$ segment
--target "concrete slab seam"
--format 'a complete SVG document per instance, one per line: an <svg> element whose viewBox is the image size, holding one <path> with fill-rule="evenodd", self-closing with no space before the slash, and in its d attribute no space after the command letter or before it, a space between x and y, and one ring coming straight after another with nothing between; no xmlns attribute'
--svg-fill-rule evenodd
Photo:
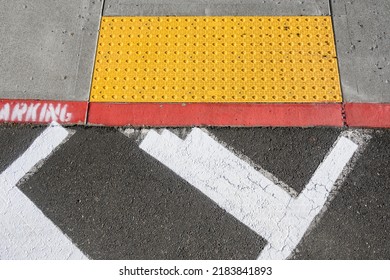
<svg viewBox="0 0 390 280"><path fill-rule="evenodd" d="M338 58L336 62L336 66L338 70L339 75L339 77L341 72L340 67L340 63L338 53L337 43L335 29L335 24L332 9L333 8L332 4L332 0L329 0L329 6L330 16L332 27L332 31L334 40L335 50L336 57ZM343 101L342 103L346 102L345 101L343 93L343 91L341 83L341 78L340 76L339 81L340 93ZM345 124L343 111L344 107L342 105L342 111L344 126Z"/></svg>
<svg viewBox="0 0 390 280"><path fill-rule="evenodd" d="M93 71L96 62L95 59L97 55L97 47L99 39L99 38L98 34L96 37L95 54L93 58L93 61L90 76L89 89L89 93L92 87L93 75ZM86 126L89 122L89 118L90 102L90 95L88 98L86 111L85 122ZM99 25L98 30L100 30L101 26L101 19L103 16L104 9L105 5L105 0L102 0L100 15L99 20Z"/></svg>

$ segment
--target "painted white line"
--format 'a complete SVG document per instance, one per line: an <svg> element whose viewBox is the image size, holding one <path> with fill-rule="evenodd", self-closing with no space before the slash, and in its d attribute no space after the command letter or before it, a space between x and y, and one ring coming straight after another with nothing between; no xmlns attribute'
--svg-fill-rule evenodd
<svg viewBox="0 0 390 280"><path fill-rule="evenodd" d="M337 179L340 175L346 165L350 160L359 146L354 143L345 137L341 137L329 154L317 169L309 182L300 194L297 199L293 199L287 209L286 214L279 222L279 226L281 230L277 232L280 242L268 243L261 253L258 259L284 259L288 257L297 245L314 219L320 212L324 206L327 200L329 195L332 190Z"/></svg>
<svg viewBox="0 0 390 280"><path fill-rule="evenodd" d="M57 124L53 123L35 140L29 148L0 175L0 259L86 259L85 255L39 210L15 185L41 161L48 157L68 136L68 131Z"/></svg>
<svg viewBox="0 0 390 280"><path fill-rule="evenodd" d="M282 188L224 147L198 128L194 128L184 141L166 129L161 135L152 129L147 135L139 147L158 160L214 201L222 208L267 240L268 244L258 258L263 259L285 259L290 255L305 233L311 223L323 207L337 179L359 146L343 136L337 141L334 147L318 168L306 187L297 198L293 198Z"/></svg>

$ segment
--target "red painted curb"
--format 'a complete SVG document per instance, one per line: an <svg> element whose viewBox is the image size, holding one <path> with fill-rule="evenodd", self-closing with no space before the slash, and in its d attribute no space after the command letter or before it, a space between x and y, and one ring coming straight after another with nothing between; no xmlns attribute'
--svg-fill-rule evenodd
<svg viewBox="0 0 390 280"><path fill-rule="evenodd" d="M322 103L316 104L230 104L210 103L172 104L138 103L117 104L111 103L90 103L88 118L87 123L94 125L119 126L199 126L203 125L212 126L302 126L306 127L311 126L335 126L339 127L343 126L343 122L341 113L342 105L337 103L331 104L326 104Z"/></svg>
<svg viewBox="0 0 390 280"><path fill-rule="evenodd" d="M367 127L386 128L390 128L390 104L378 103L346 103L345 105L346 122L348 126L353 127Z"/></svg>
<svg viewBox="0 0 390 280"><path fill-rule="evenodd" d="M18 100L0 99L0 123L21 123L44 124L55 121L62 124L86 124L86 115L88 107L88 102L68 101L35 100Z"/></svg>

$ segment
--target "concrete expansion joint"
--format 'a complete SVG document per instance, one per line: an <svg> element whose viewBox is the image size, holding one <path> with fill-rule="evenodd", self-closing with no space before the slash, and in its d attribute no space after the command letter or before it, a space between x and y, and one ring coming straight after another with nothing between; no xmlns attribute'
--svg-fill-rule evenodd
<svg viewBox="0 0 390 280"><path fill-rule="evenodd" d="M341 116L343 124L343 127L348 128L347 116L346 113L345 103L343 102L341 105Z"/></svg>

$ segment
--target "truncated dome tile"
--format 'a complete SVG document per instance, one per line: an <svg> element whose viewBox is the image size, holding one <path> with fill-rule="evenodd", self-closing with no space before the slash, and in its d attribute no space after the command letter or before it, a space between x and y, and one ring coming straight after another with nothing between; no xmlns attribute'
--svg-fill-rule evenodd
<svg viewBox="0 0 390 280"><path fill-rule="evenodd" d="M170 102L202 102L266 103L342 102L341 92L331 18L327 16L291 17L102 17L90 98L90 102Z"/></svg>

